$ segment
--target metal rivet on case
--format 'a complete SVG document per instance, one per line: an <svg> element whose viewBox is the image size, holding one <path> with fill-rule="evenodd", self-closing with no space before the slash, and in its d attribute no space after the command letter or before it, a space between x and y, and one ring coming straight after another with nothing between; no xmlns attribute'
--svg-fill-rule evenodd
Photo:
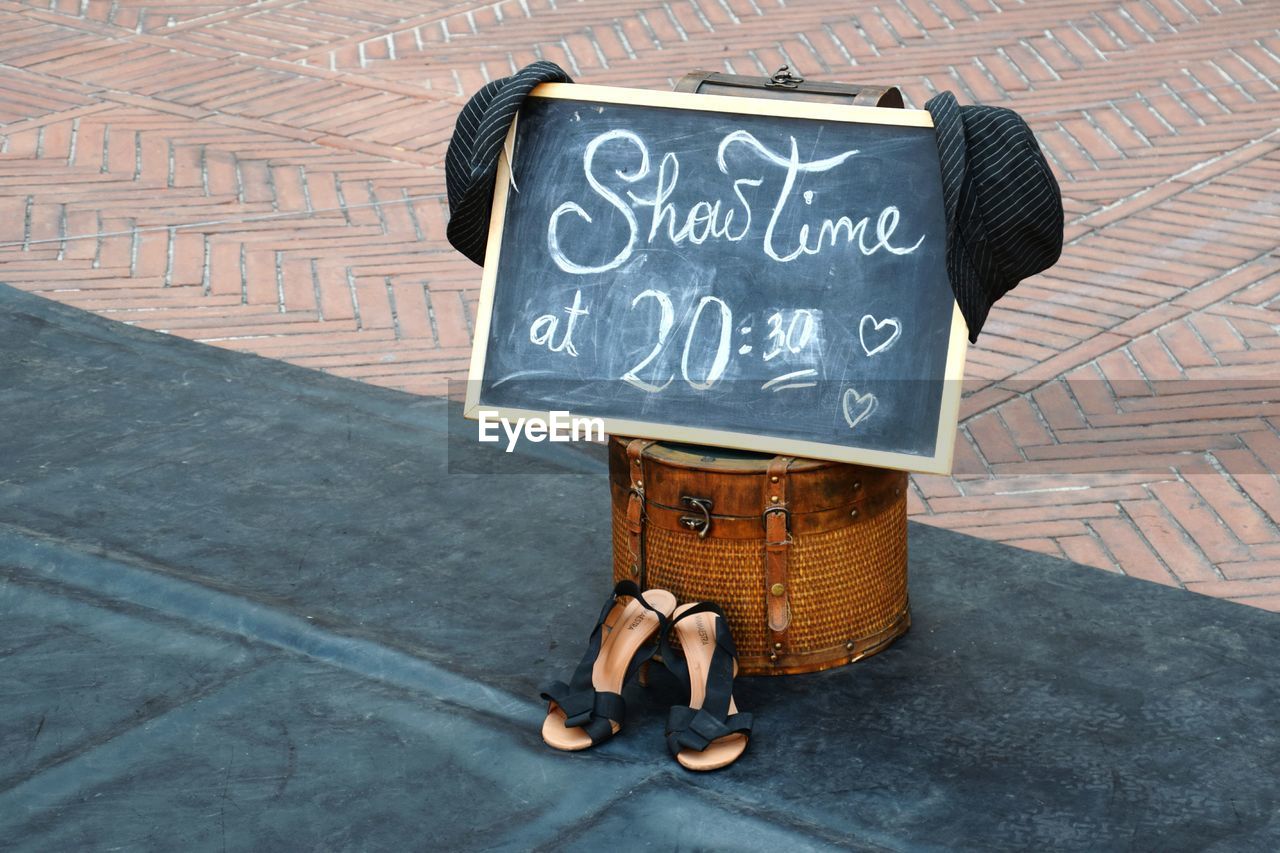
<svg viewBox="0 0 1280 853"><path fill-rule="evenodd" d="M859 480L855 480L852 485L853 489L857 490L860 489L862 484Z"/></svg>
<svg viewBox="0 0 1280 853"><path fill-rule="evenodd" d="M776 583L771 586L770 592L775 596L780 596L784 594L785 588L782 583Z"/></svg>
<svg viewBox="0 0 1280 853"><path fill-rule="evenodd" d="M775 475L771 477L771 482L775 483L779 481L779 477Z"/></svg>
<svg viewBox="0 0 1280 853"><path fill-rule="evenodd" d="M780 500L779 496L771 496L771 502L776 503Z"/></svg>
<svg viewBox="0 0 1280 853"><path fill-rule="evenodd" d="M855 641L848 641L846 644L846 650L853 651L855 647Z"/></svg>
<svg viewBox="0 0 1280 853"><path fill-rule="evenodd" d="M857 508L853 508L855 509L852 509L850 514L851 518L857 518L859 514L859 510Z"/></svg>
<svg viewBox="0 0 1280 853"><path fill-rule="evenodd" d="M644 485L642 480L637 480L635 484L638 487L643 487L643 484Z"/></svg>
<svg viewBox="0 0 1280 853"><path fill-rule="evenodd" d="M777 641L774 645L775 650L781 650L782 648L782 643Z"/></svg>

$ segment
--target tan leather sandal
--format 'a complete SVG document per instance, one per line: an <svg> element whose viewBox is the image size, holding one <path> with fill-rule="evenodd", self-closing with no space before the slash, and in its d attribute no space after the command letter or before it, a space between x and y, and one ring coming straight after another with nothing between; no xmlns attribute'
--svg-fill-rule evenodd
<svg viewBox="0 0 1280 853"><path fill-rule="evenodd" d="M623 687L654 654L657 648L646 641L663 631L676 604L675 596L666 590L654 589L641 592L634 582L625 579L617 584L601 612L583 657L568 683L556 681L542 691L541 696L550 703L542 728L542 738L553 748L569 751L583 750L609 739L620 730L625 718L625 702L620 694Z"/></svg>
<svg viewBox="0 0 1280 853"><path fill-rule="evenodd" d="M752 714L739 712L732 694L733 681L738 669L736 650L723 611L713 601L679 606L660 638L661 660L691 693L688 706L673 706L668 719L666 740L669 749L681 765L690 770L705 771L720 769L736 761L745 751L753 723ZM682 660L671 647L669 638L672 630L678 635L684 655Z"/></svg>

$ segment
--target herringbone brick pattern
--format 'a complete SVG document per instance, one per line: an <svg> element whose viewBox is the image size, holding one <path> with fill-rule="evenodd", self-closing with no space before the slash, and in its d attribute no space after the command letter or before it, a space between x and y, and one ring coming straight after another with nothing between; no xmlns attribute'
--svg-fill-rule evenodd
<svg viewBox="0 0 1280 853"><path fill-rule="evenodd" d="M0 280L131 323L418 393L438 394L465 371L479 271L448 248L441 162L457 109L483 83L539 58L553 59L584 82L664 89L693 67L762 75L786 63L814 78L899 84L917 106L936 90L1020 110L1038 132L1064 188L1069 242L1058 267L1025 283L998 305L970 357L955 477L915 477L910 506L917 520L1280 611L1280 204L1280 7L1272 0L1035 0L914 0L845 4L756 0L426 2L53 0L0 2Z"/></svg>

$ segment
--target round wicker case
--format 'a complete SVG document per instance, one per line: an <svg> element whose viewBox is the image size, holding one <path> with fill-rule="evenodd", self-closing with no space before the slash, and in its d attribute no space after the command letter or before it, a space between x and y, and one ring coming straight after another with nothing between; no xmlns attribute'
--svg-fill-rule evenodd
<svg viewBox="0 0 1280 853"><path fill-rule="evenodd" d="M881 650L908 629L906 474L893 470L613 436L609 443L611 481L614 581L631 578L645 588L667 588L683 603L710 599L720 604L728 617L743 674L789 674L821 670L847 664Z"/></svg>

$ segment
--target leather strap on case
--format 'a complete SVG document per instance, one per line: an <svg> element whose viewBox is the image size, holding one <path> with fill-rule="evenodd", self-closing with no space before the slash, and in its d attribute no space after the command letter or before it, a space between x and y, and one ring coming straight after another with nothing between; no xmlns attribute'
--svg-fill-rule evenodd
<svg viewBox="0 0 1280 853"><path fill-rule="evenodd" d="M858 105L892 108L903 108L904 104L901 92L897 86L862 86L854 98L853 104Z"/></svg>
<svg viewBox="0 0 1280 853"><path fill-rule="evenodd" d="M629 572L642 591L646 588L645 579L645 564L643 550L643 527L645 514L644 475L642 462L643 452L655 441L642 439L633 439L627 443L626 451L630 482L630 494L627 507L628 556Z"/></svg>
<svg viewBox="0 0 1280 853"><path fill-rule="evenodd" d="M792 539L789 528L788 483L787 470L794 457L777 456L773 459L767 469L763 516L765 529L765 589L767 617L771 645L770 660L777 664L779 656L789 652L788 633L791 615L789 604L789 555Z"/></svg>

